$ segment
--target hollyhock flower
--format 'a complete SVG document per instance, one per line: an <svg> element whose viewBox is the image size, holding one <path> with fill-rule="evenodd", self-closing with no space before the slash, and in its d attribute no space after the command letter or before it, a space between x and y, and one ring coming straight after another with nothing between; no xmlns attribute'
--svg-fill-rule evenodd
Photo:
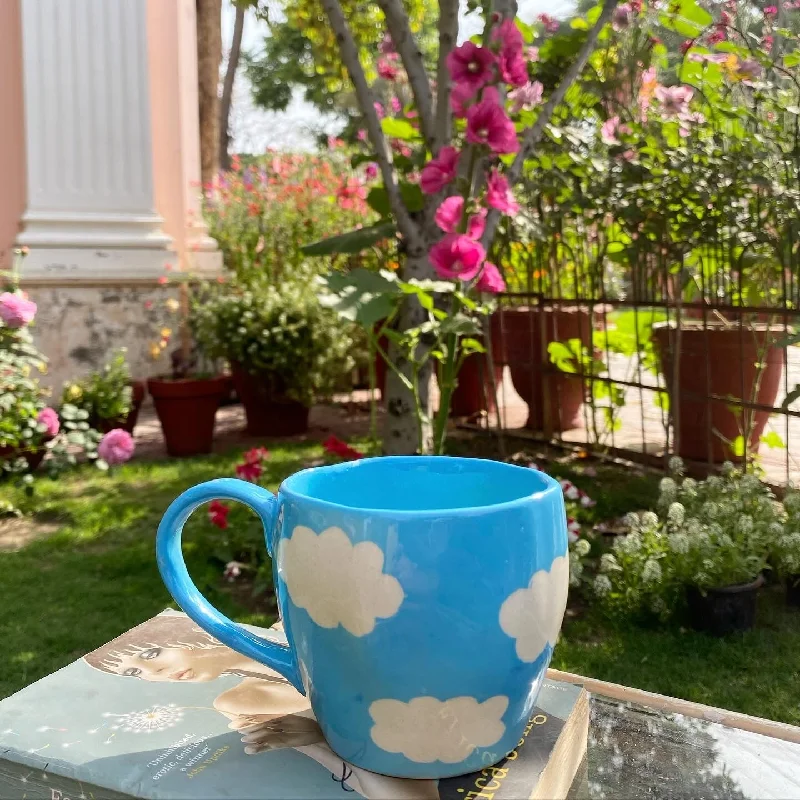
<svg viewBox="0 0 800 800"><path fill-rule="evenodd" d="M475 96L475 92L469 84L464 83L457 84L452 88L450 98L450 104L451 110L454 116L459 119L466 117L468 105L469 101Z"/></svg>
<svg viewBox="0 0 800 800"><path fill-rule="evenodd" d="M456 178L460 153L453 146L446 146L441 148L438 155L427 163L423 168L421 173L420 184L422 191L426 194L436 194Z"/></svg>
<svg viewBox="0 0 800 800"><path fill-rule="evenodd" d="M649 108L657 86L658 86L655 67L650 67L642 73L642 81L638 95L638 103L643 119L646 118L646 113Z"/></svg>
<svg viewBox="0 0 800 800"><path fill-rule="evenodd" d="M468 84L474 93L493 79L493 67L497 60L495 54L487 48L477 45L470 41L466 41L448 54L446 63L452 79L455 84Z"/></svg>
<svg viewBox="0 0 800 800"><path fill-rule="evenodd" d="M27 325L33 321L37 311L37 304L18 294L6 292L0 294L0 319L8 328L17 329Z"/></svg>
<svg viewBox="0 0 800 800"><path fill-rule="evenodd" d="M527 60L532 63L539 61L539 48L534 46L527 47L526 54Z"/></svg>
<svg viewBox="0 0 800 800"><path fill-rule="evenodd" d="M383 38L379 46L379 50L381 53L386 55L395 53L395 47L392 39L390 35L386 33Z"/></svg>
<svg viewBox="0 0 800 800"><path fill-rule="evenodd" d="M377 163L371 162L366 165L365 170L365 175L366 179L371 180L376 179L379 173L379 169Z"/></svg>
<svg viewBox="0 0 800 800"><path fill-rule="evenodd" d="M489 175L487 181L487 204L505 214L512 215L516 214L520 209L514 198L509 183L505 176L501 174L496 170L492 170Z"/></svg>
<svg viewBox="0 0 800 800"><path fill-rule="evenodd" d="M495 26L491 33L491 41L495 43L499 43L501 53L505 51L509 52L522 53L524 42L523 36L514 19L510 18L505 18L500 24Z"/></svg>
<svg viewBox="0 0 800 800"><path fill-rule="evenodd" d="M503 81L512 86L519 87L524 86L529 80L527 64L521 52L516 54L512 54L501 52L498 60L498 64L501 77Z"/></svg>
<svg viewBox="0 0 800 800"><path fill-rule="evenodd" d="M45 431L51 438L57 435L60 429L60 424L58 415L56 411L49 407L44 407L39 413L37 417L37 422L45 426Z"/></svg>
<svg viewBox="0 0 800 800"><path fill-rule="evenodd" d="M438 227L444 232L449 233L456 231L461 220L464 206L464 198L459 195L455 195L446 198L440 205L435 214L435 221Z"/></svg>
<svg viewBox="0 0 800 800"><path fill-rule="evenodd" d="M684 117L689 113L688 104L693 95L693 89L687 86L674 86L670 87L658 86L655 90L655 97L660 102L662 111L665 117L669 118L676 117Z"/></svg>
<svg viewBox="0 0 800 800"><path fill-rule="evenodd" d="M438 275L446 279L453 279L470 280L478 274L485 257L485 251L481 244L463 234L450 233L432 247L429 254L430 259Z"/></svg>
<svg viewBox="0 0 800 800"><path fill-rule="evenodd" d="M400 100L395 96L393 96L390 101L390 107L394 113L399 113L402 109L402 105Z"/></svg>
<svg viewBox="0 0 800 800"><path fill-rule="evenodd" d="M516 153L519 149L519 144L514 124L508 117L493 95L487 96L484 92L484 97L477 103L471 106L467 112L467 123L466 140L473 144L482 144L488 146L495 154L507 154Z"/></svg>
<svg viewBox="0 0 800 800"><path fill-rule="evenodd" d="M778 12L777 6L772 5L768 6L764 6L763 13L765 17L775 17Z"/></svg>
<svg viewBox="0 0 800 800"><path fill-rule="evenodd" d="M490 262L485 262L483 270L476 284L478 291L495 294L505 291L506 285L502 275L497 266Z"/></svg>
<svg viewBox="0 0 800 800"><path fill-rule="evenodd" d="M217 500L213 500L209 505L208 512L209 519L213 525L223 530L228 527L227 517L230 511L230 507L222 503Z"/></svg>
<svg viewBox="0 0 800 800"><path fill-rule="evenodd" d="M399 75L399 71L394 62L394 58L386 57L384 58L379 58L377 64L377 74L383 79L391 82L396 81Z"/></svg>
<svg viewBox="0 0 800 800"><path fill-rule="evenodd" d="M554 33L558 31L559 27L559 21L556 19L544 13L538 15L537 20L544 26L546 31L550 33Z"/></svg>
<svg viewBox="0 0 800 800"><path fill-rule="evenodd" d="M570 516L567 521L568 539L569 543L573 543L578 540L581 528L580 523Z"/></svg>
<svg viewBox="0 0 800 800"><path fill-rule="evenodd" d="M336 455L346 460L357 460L364 457L363 453L351 447L345 442L332 435L322 442L323 448L329 453Z"/></svg>
<svg viewBox="0 0 800 800"><path fill-rule="evenodd" d="M98 456L110 466L115 466L127 462L133 454L135 447L134 441L130 433L120 428L116 428L109 431L104 435L99 444L97 450Z"/></svg>
<svg viewBox="0 0 800 800"><path fill-rule="evenodd" d="M379 119L383 119L385 116L385 110L383 105L380 102L376 101L374 103L374 108Z"/></svg>
<svg viewBox="0 0 800 800"><path fill-rule="evenodd" d="M620 121L618 116L614 116L605 121L601 127L601 140L608 145L613 145L620 144L620 141L617 137Z"/></svg>
<svg viewBox="0 0 800 800"><path fill-rule="evenodd" d="M468 219L466 234L469 238L478 241L482 236L485 229L485 221L487 214L486 209L482 208Z"/></svg>
<svg viewBox="0 0 800 800"><path fill-rule="evenodd" d="M543 86L541 82L536 81L526 83L526 84L515 89L509 93L509 98L512 102L512 112L517 113L523 109L529 110L540 104L543 96Z"/></svg>
<svg viewBox="0 0 800 800"><path fill-rule="evenodd" d="M502 79L507 83L513 86L523 86L528 80L527 65L523 53L524 40L522 34L513 19L507 18L492 30L491 39L493 43L499 44L498 65Z"/></svg>
<svg viewBox="0 0 800 800"><path fill-rule="evenodd" d="M612 27L618 31L629 27L633 21L634 13L632 6L628 3L622 3L615 8L612 17Z"/></svg>

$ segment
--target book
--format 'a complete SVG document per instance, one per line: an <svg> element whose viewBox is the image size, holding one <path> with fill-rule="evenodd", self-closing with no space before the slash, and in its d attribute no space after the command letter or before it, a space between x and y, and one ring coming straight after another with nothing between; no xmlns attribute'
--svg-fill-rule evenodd
<svg viewBox="0 0 800 800"><path fill-rule="evenodd" d="M533 715L516 749L497 765L471 775L443 780L408 780L377 775L344 762L327 746L306 699L278 674L224 646L179 612L167 610L68 666L0 702L0 798L27 800L111 800L134 797L167 800L234 798L327 800L347 796L383 800L500 800L565 797L586 748L588 729L588 695L580 686L544 681ZM256 634L285 643L280 623L269 630L250 627Z"/></svg>

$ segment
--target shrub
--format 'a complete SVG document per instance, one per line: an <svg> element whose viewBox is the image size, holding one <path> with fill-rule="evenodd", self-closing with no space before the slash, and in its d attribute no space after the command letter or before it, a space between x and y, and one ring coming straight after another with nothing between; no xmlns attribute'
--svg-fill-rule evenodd
<svg viewBox="0 0 800 800"><path fill-rule="evenodd" d="M126 349L121 349L115 353L110 361L99 371L91 374L77 381L65 384L62 394L62 404L69 403L88 412L90 422L96 423L101 420L123 420L131 410L132 395L130 370L125 357Z"/></svg>

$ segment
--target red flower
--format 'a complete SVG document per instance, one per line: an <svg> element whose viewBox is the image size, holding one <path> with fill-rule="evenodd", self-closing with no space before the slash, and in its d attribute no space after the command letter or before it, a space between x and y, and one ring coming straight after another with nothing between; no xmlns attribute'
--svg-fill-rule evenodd
<svg viewBox="0 0 800 800"><path fill-rule="evenodd" d="M236 466L235 471L237 477L243 480L254 482L259 478L263 471L262 467L260 463L245 463Z"/></svg>
<svg viewBox="0 0 800 800"><path fill-rule="evenodd" d="M243 456L245 463L251 464L255 463L259 463L269 457L269 451L263 447L256 447L258 448L253 448L245 452Z"/></svg>
<svg viewBox="0 0 800 800"><path fill-rule="evenodd" d="M323 448L329 453L336 455L345 460L357 460L363 458L364 455L333 435L330 435L322 444Z"/></svg>
<svg viewBox="0 0 800 800"><path fill-rule="evenodd" d="M453 146L446 146L441 148L438 155L427 163L422 169L420 185L422 190L425 194L436 194L456 178L460 154Z"/></svg>
<svg viewBox="0 0 800 800"><path fill-rule="evenodd" d="M227 516L230 511L230 507L216 500L215 500L210 503L208 511L209 518L212 524L219 528L224 530L228 527Z"/></svg>

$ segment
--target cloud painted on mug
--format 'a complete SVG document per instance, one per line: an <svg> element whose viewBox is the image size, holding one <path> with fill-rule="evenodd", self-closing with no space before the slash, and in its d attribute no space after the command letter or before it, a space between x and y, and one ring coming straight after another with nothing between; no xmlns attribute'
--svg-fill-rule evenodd
<svg viewBox="0 0 800 800"><path fill-rule="evenodd" d="M534 573L527 588L517 590L508 597L501 606L499 618L501 628L509 636L515 639L517 656L524 662L534 662L547 646L554 647L560 630L567 602L569 575L569 562L567 556L559 556L553 561L549 570L540 570Z"/></svg>
<svg viewBox="0 0 800 800"><path fill-rule="evenodd" d="M354 545L344 531L335 527L328 528L318 535L308 527L296 526L290 538L282 541L279 549L278 570L288 589L292 602L307 611L313 621L324 628L335 628L341 624L349 633L359 637L372 633L377 619L391 617L396 614L404 598L403 589L396 578L383 572L384 553L378 545L372 542L361 542Z"/></svg>
<svg viewBox="0 0 800 800"><path fill-rule="evenodd" d="M370 705L369 712L374 722L370 734L374 743L383 750L400 754L417 763L431 763L435 761L451 764L459 763L468 757L476 747L488 747L499 741L505 732L505 726L501 719L509 704L507 696L498 695L480 703L475 697L464 696L442 701L430 696L417 697L408 702L391 699L376 700Z"/></svg>

